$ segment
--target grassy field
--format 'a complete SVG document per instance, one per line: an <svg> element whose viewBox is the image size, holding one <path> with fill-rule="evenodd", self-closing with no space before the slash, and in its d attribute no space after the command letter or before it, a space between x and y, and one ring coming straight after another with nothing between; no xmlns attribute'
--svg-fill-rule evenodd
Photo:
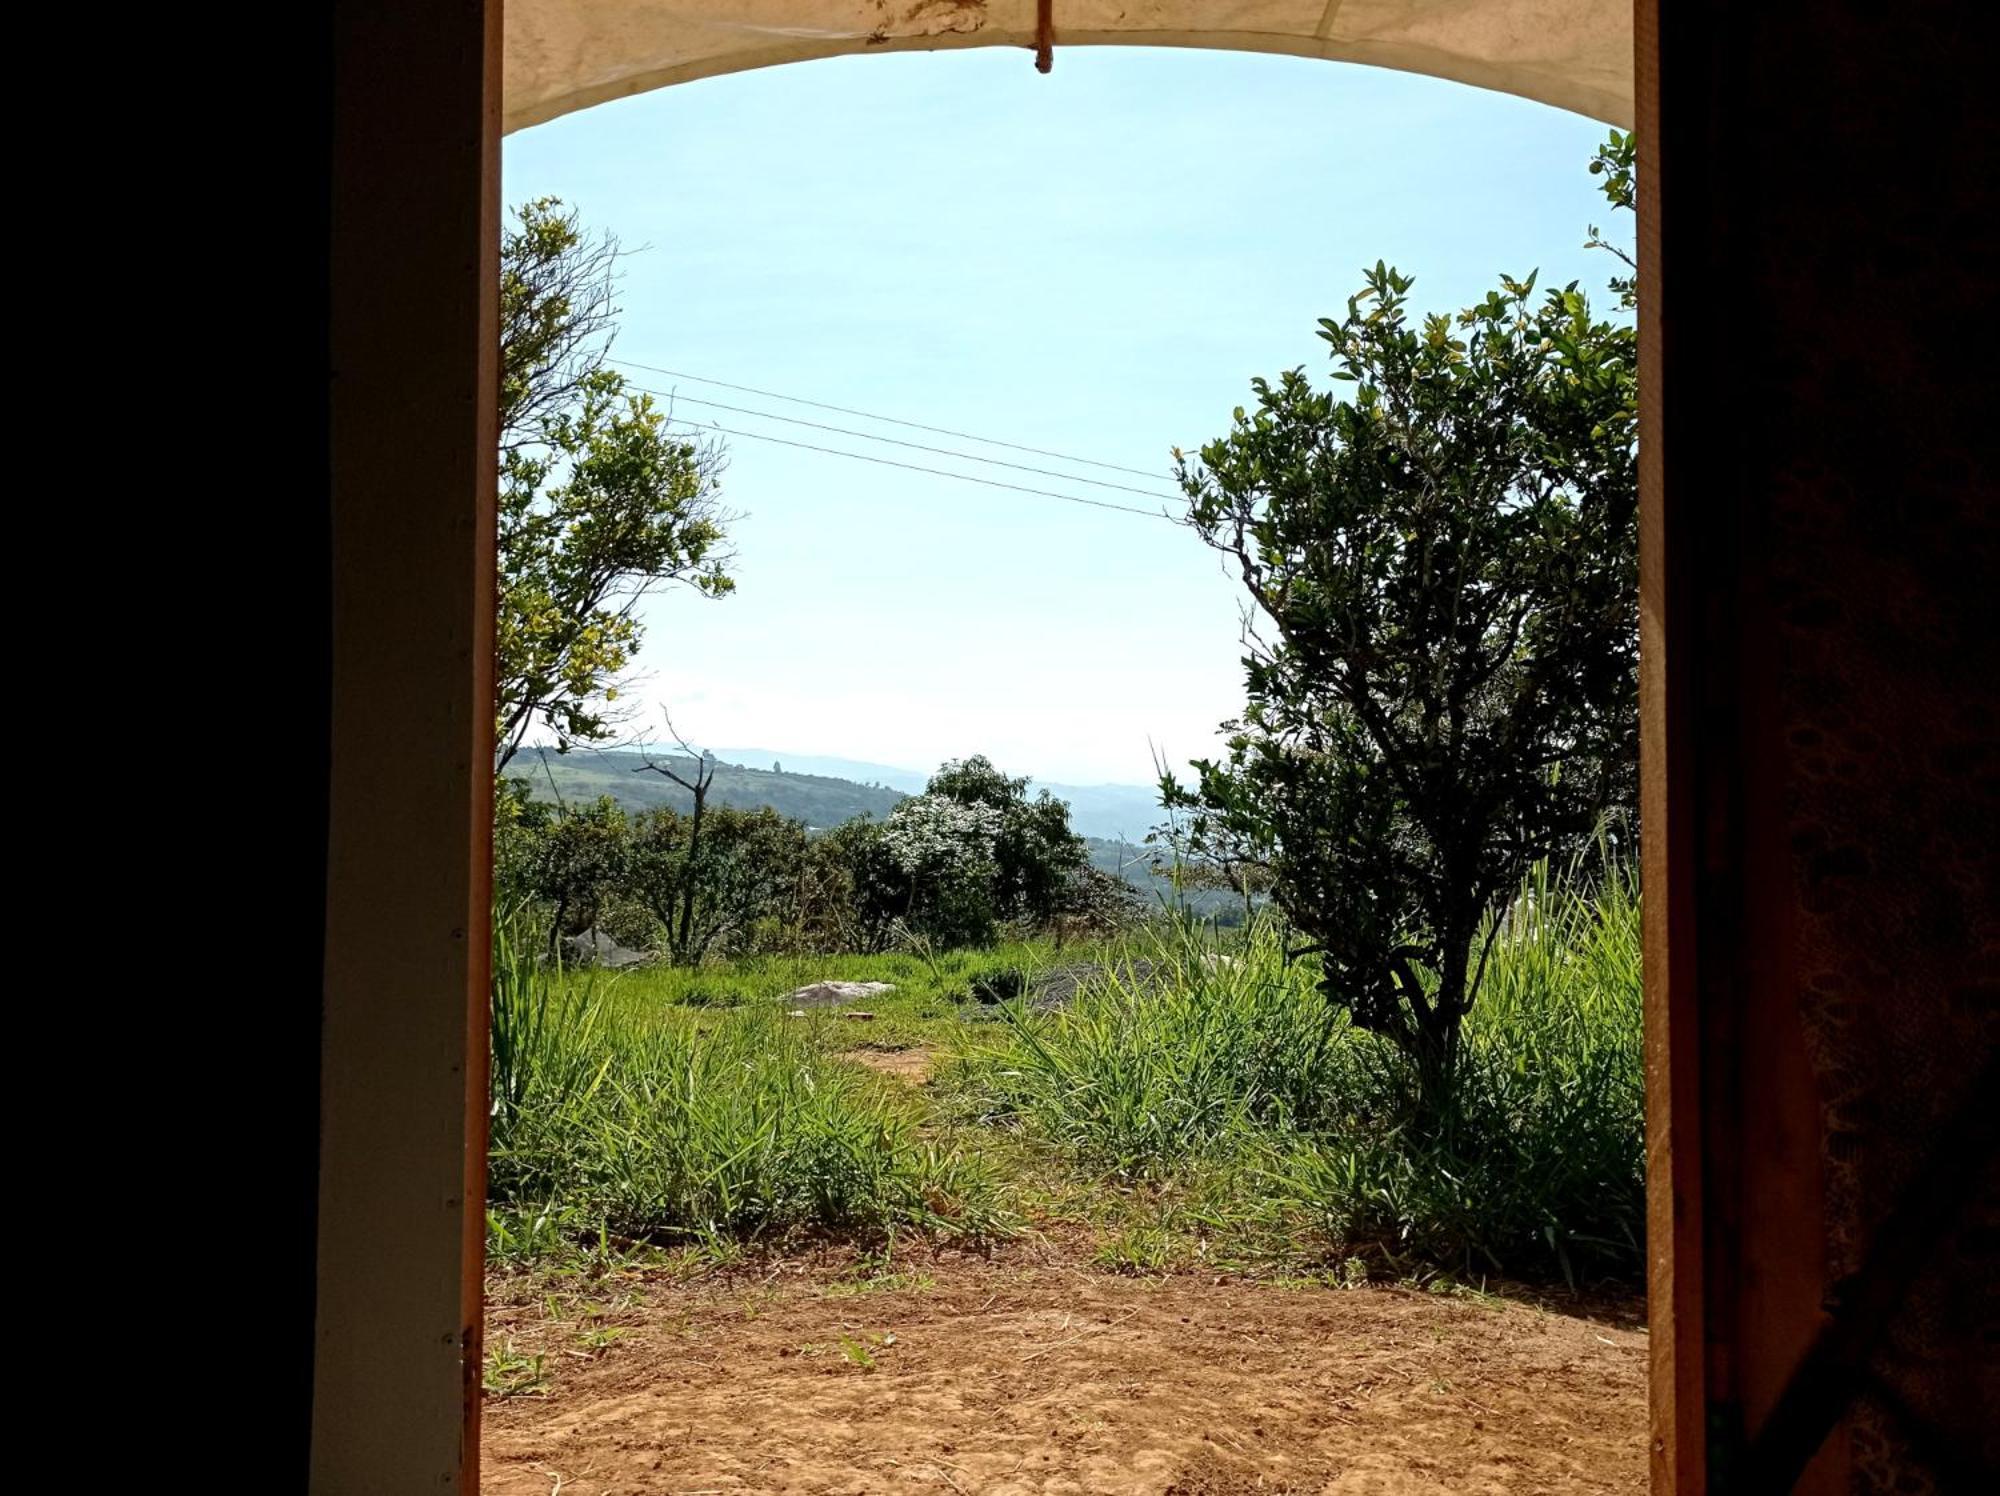
<svg viewBox="0 0 2000 1496"><path fill-rule="evenodd" d="M689 971L551 972L502 931L495 1002L490 1239L497 1260L541 1260L559 1253L678 1252L712 1256L830 1236L890 1248L907 1233L974 1244L1040 1231L1085 1233L1103 1267L1146 1274L1196 1266L1269 1275L1520 1277L1587 1283L1630 1280L1640 1263L1643 1175L1637 894L1620 875L1585 890L1534 882L1511 913L1471 1022L1457 1098L1444 1117L1417 1118L1407 1066L1375 1037L1353 1030L1319 994L1311 961L1288 961L1275 930L1226 931L1166 921L1111 947L1002 946L989 950L754 961ZM818 979L894 982L895 993L793 1016L784 995ZM1063 1005L1045 1011L1015 995L1053 968L1098 969Z"/></svg>
<svg viewBox="0 0 2000 1496"><path fill-rule="evenodd" d="M821 980L890 983L896 991L845 1007L872 1017L835 1019L822 1009L808 1015L821 1046L838 1043L901 1049L945 1043L960 1031L979 979L1011 971L1032 971L1060 962L1091 960L1102 953L1095 948L1057 950L1047 942L1015 942L983 950L960 950L924 955L909 952L832 956L767 956L690 969L656 966L603 975L572 973L565 979L573 990L595 984L608 1011L622 1022L642 1024L672 1010L787 1010L780 1000L784 995Z"/></svg>

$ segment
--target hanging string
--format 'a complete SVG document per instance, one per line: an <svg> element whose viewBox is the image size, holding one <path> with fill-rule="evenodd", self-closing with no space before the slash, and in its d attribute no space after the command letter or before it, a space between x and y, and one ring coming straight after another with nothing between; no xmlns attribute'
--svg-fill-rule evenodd
<svg viewBox="0 0 2000 1496"><path fill-rule="evenodd" d="M1034 65L1039 73L1048 74L1052 67L1053 35L1052 10L1053 0L1037 0L1036 60Z"/></svg>

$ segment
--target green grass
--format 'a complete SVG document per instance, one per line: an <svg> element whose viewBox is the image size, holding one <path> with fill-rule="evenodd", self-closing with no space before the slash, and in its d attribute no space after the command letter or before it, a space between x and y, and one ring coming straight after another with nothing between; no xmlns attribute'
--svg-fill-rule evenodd
<svg viewBox="0 0 2000 1496"><path fill-rule="evenodd" d="M1644 1126L1639 903L1631 878L1615 874L1589 893L1554 886L1545 872L1532 881L1495 950L1491 969L1465 1031L1466 1050L1451 1105L1438 1126L1418 1138L1406 1122L1317 1139L1292 1162L1295 1195L1328 1238L1377 1241L1420 1261L1461 1264L1465 1270L1584 1278L1637 1276L1643 1258Z"/></svg>
<svg viewBox="0 0 2000 1496"><path fill-rule="evenodd" d="M498 1398L542 1396L546 1394L550 1379L545 1355L540 1353L528 1354L517 1351L510 1340L503 1339L497 1344L489 1345L486 1352L482 1386L488 1395Z"/></svg>
<svg viewBox="0 0 2000 1496"><path fill-rule="evenodd" d="M1003 1029L967 1044L945 1079L963 1113L982 1122L1025 1126L1090 1169L1124 1181L1159 1181L1190 1162L1259 1130L1290 1130L1329 1100L1315 1076L1315 1056L1326 1050L1334 1023L1307 967L1285 964L1281 942L1269 927L1255 930L1234 953L1216 953L1195 927L1175 924L1156 934L1145 955L1170 976L1132 984L1119 970L1057 1013L1041 1014L1014 1006Z"/></svg>
<svg viewBox="0 0 2000 1496"><path fill-rule="evenodd" d="M595 986L603 1009L625 1024L642 1024L674 1008L720 1014L736 1009L785 1012L782 996L820 980L892 983L897 990L853 1005L874 1016L864 1021L840 1018L837 1010L811 1009L805 1021L822 1047L912 1048L949 1042L961 1032L976 982L1001 972L1037 969L1058 960L1092 959L1090 951L1058 951L1047 942L1013 942L982 950L955 950L931 955L909 952L831 956L762 956L690 969L654 966L609 973L575 972L564 975L560 985L570 989Z"/></svg>
<svg viewBox="0 0 2000 1496"><path fill-rule="evenodd" d="M491 1246L496 1259L534 1261L565 1251L613 1261L639 1242L722 1261L750 1243L814 1232L873 1242L911 1231L976 1242L1007 1235L1025 1220L1081 1222L1095 1231L1100 1266L1130 1274L1235 1267L1348 1279L1357 1273L1630 1280L1642 1261L1643 1179L1638 898L1632 879L1616 872L1589 888L1531 879L1495 945L1485 985L1466 1027L1459 1085L1445 1113L1418 1118L1411 1069L1389 1045L1351 1026L1320 994L1313 962L1287 960L1279 933L1266 925L1227 935L1188 922L1159 924L1121 948L1053 950L1049 945L826 958L762 958L714 968L597 973L545 971L503 939L496 967ZM1088 959L1111 973L1056 1013L970 1000L975 987L1018 991L1023 973ZM781 996L818 979L895 982L859 1022L822 1008L792 1019ZM920 1092L862 1069L845 1051L921 1045L946 1054L933 1085ZM1122 956L1145 957L1154 975L1136 984L1118 971Z"/></svg>
<svg viewBox="0 0 2000 1496"><path fill-rule="evenodd" d="M503 928L496 953L489 1197L496 1256L530 1258L569 1241L668 1243L818 1230L875 1238L912 1228L947 1237L987 1238L1010 1229L998 1179L978 1155L932 1125L915 1097L827 1054L814 1031L771 1002L719 1010L648 1004L623 979L551 973L523 954L536 946Z"/></svg>
<svg viewBox="0 0 2000 1496"><path fill-rule="evenodd" d="M1630 878L1618 873L1586 891L1533 879L1496 944L1486 984L1465 1029L1463 1060L1453 1101L1441 1116L1419 1117L1413 1071L1385 1042L1352 1027L1320 998L1311 962L1287 962L1275 932L1253 931L1231 960L1218 964L1205 943L1177 930L1161 937L1155 957L1174 977L1153 991L1105 984L1056 1014L1015 1013L1006 1029L966 1043L942 1082L957 1115L1006 1128L1059 1154L1074 1170L1112 1188L1097 1216L1125 1260L1170 1257L1148 1216L1178 1217L1182 1239L1211 1235L1225 1252L1241 1256L1371 1252L1400 1272L1426 1263L1466 1273L1589 1279L1630 1277L1639 1270L1644 1200L1638 900Z"/></svg>

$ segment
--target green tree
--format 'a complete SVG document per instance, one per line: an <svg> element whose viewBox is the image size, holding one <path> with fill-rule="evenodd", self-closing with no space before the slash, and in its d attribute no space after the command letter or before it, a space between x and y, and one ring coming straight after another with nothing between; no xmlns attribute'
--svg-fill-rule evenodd
<svg viewBox="0 0 2000 1496"><path fill-rule="evenodd" d="M1044 927L1059 946L1070 941L1099 938L1125 930L1141 919L1146 909L1140 891L1127 879L1088 863L1076 868L1065 885L1057 908Z"/></svg>
<svg viewBox="0 0 2000 1496"><path fill-rule="evenodd" d="M1061 910L1089 856L1085 842L1071 830L1068 805L1045 790L1029 798L1026 778L1009 778L981 754L947 763L928 781L925 793L968 806L986 806L999 815L992 851L994 870L993 902L1001 918L1037 924L1046 922Z"/></svg>
<svg viewBox="0 0 2000 1496"><path fill-rule="evenodd" d="M498 536L499 588L496 636L495 769L503 769L538 725L561 747L604 740L613 732L617 685L644 637L636 609L643 598L669 582L683 582L703 596L721 597L733 589L725 540L729 517L717 502L723 459L720 448L676 432L669 414L603 364L617 313L612 290L616 241L587 236L574 213L547 198L520 207L502 243L500 420L502 448Z"/></svg>
<svg viewBox="0 0 2000 1496"><path fill-rule="evenodd" d="M964 803L927 793L902 801L884 822L880 835L866 847L867 859L857 887L862 923L879 939L899 928L945 947L989 944L993 940L1000 913L995 897L997 874L994 849L1001 825L1000 813L990 806Z"/></svg>
<svg viewBox="0 0 2000 1496"><path fill-rule="evenodd" d="M631 844L627 817L609 796L580 807L557 806L529 799L525 785L510 781L498 801L496 837L496 892L503 902L516 905L533 900L547 912L551 950L562 937L596 928L631 876Z"/></svg>
<svg viewBox="0 0 2000 1496"><path fill-rule="evenodd" d="M1030 799L1025 778L1009 778L982 755L947 763L928 781L925 792L900 803L868 844L857 879L857 899L862 925L878 932L896 922L940 945L989 944L1002 922L1044 927L1077 900L1098 894L1083 878L1089 855L1084 841L1070 830L1067 805L1045 791Z"/></svg>
<svg viewBox="0 0 2000 1496"><path fill-rule="evenodd" d="M767 806L752 810L705 806L698 836L692 816L665 807L635 819L629 888L658 921L666 939L669 957L678 965L696 965L711 955L741 955L753 949L762 931L791 919L808 851L804 824L782 817Z"/></svg>
<svg viewBox="0 0 2000 1496"><path fill-rule="evenodd" d="M688 815L664 808L635 823L633 877L635 893L657 919L674 964L695 966L713 952L740 952L748 946L760 922L776 915L788 889L795 884L806 841L805 827L765 807L753 812L708 805L718 766L714 756L689 744L667 715L666 726L682 756L657 758L642 751L640 771L661 775L686 791L692 800Z"/></svg>
<svg viewBox="0 0 2000 1496"><path fill-rule="evenodd" d="M1227 757L1199 763L1189 788L1164 775L1161 788L1195 848L1214 844L1268 863L1274 898L1322 959L1326 996L1412 1056L1430 1104L1450 1085L1462 1021L1477 995L1500 911L1533 861L1585 843L1609 808L1633 803L1636 771L1636 345L1630 325L1597 319L1575 285L1537 296L1534 277L1511 279L1455 318L1410 313L1411 279L1378 262L1341 318L1320 323L1348 398L1315 388L1300 369L1253 383L1257 403L1192 462L1176 454L1192 527L1235 569L1256 609L1246 632L1246 710L1229 728Z"/></svg>
<svg viewBox="0 0 2000 1496"><path fill-rule="evenodd" d="M884 825L864 813L809 837L781 924L793 949L830 953L856 949L878 949L887 930L870 922L865 892L872 867L876 866L875 848L883 833Z"/></svg>
<svg viewBox="0 0 2000 1496"><path fill-rule="evenodd" d="M577 212L547 196L521 205L503 234L499 283L501 368L499 394L499 425L504 450L534 442L543 423L568 406L585 380L601 369L615 333L617 264L622 251L614 235L587 233Z"/></svg>
<svg viewBox="0 0 2000 1496"><path fill-rule="evenodd" d="M1589 167L1591 174L1603 178L1601 185L1604 196L1614 210L1636 213L1636 150L1634 134L1613 129L1594 155ZM1628 273L1614 276L1607 283L1624 308L1631 309L1637 306L1637 265L1632 253L1617 243L1606 239L1596 224L1589 226L1585 247L1603 249L1622 262Z"/></svg>

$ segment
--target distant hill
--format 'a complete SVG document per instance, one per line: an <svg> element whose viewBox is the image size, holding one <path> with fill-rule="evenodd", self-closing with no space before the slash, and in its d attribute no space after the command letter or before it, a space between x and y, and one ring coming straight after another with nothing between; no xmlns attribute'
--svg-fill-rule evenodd
<svg viewBox="0 0 2000 1496"><path fill-rule="evenodd" d="M1149 911L1171 906L1184 907L1205 918L1218 920L1227 926L1241 923L1242 899L1225 889L1195 889L1176 892L1167 876L1152 871L1157 849L1121 839L1085 838L1091 863L1101 870L1123 879L1139 890Z"/></svg>
<svg viewBox="0 0 2000 1496"><path fill-rule="evenodd" d="M1031 781L1031 791L1045 789L1070 805L1072 827L1081 835L1115 841L1142 842L1146 834L1164 820L1156 788L1113 784L1079 786Z"/></svg>
<svg viewBox="0 0 2000 1496"><path fill-rule="evenodd" d="M929 775L922 771L835 756L794 753L755 747L741 748L724 747L712 749L713 756L726 763L771 768L781 766L788 772L842 779L866 785L877 785L913 794L925 788Z"/></svg>
<svg viewBox="0 0 2000 1496"><path fill-rule="evenodd" d="M709 803L743 809L766 807L818 829L830 827L865 814L881 820L905 797L901 791L823 775L733 766L720 758ZM607 795L630 812L667 806L682 810L691 809L692 795L663 775L646 771L641 753L577 751L564 755L524 748L508 767L507 777L525 781L536 798L586 802ZM683 756L660 754L654 756L692 779L695 761Z"/></svg>
<svg viewBox="0 0 2000 1496"><path fill-rule="evenodd" d="M1138 842L1162 819L1155 787L1123 784L1073 785L1034 779L1030 783L1031 793L1044 789L1070 805L1072 828L1087 837ZM865 761L760 748L722 748L714 754L722 762L766 767L781 764L785 772L831 777L913 793L921 792L931 772Z"/></svg>

